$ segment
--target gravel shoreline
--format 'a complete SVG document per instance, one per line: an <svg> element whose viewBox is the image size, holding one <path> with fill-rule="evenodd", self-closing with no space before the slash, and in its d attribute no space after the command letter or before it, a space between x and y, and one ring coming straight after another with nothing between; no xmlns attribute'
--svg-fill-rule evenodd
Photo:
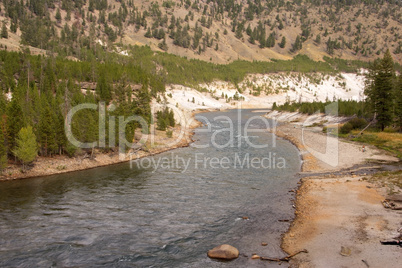
<svg viewBox="0 0 402 268"><path fill-rule="evenodd" d="M303 161L302 174L307 177L302 179L300 187L296 192L295 212L296 218L283 238L282 245L283 250L290 254L306 249L308 253L299 254L290 261L290 267L393 267L402 262L399 246L383 246L378 241L390 239L398 235L397 229L401 227L400 219L402 212L387 210L382 206L381 201L385 199L385 192L364 180L364 176L349 175L334 175L339 171L365 164L369 161L384 163L398 162L399 160L387 153L370 146L366 146L364 153L360 144L338 140L337 166L333 166L331 160L334 155L325 156L328 139L335 139L324 134L314 128L303 128L299 125L286 123L277 127L274 133L278 136L288 140L299 148ZM313 176L317 173L328 173L324 176ZM313 152L315 151L325 155L323 156Z"/></svg>

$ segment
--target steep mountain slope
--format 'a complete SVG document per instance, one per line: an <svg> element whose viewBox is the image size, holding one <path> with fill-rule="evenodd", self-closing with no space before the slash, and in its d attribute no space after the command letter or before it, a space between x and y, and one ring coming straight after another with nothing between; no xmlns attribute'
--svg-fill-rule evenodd
<svg viewBox="0 0 402 268"><path fill-rule="evenodd" d="M149 45L154 50L160 50L182 56L220 63L227 63L239 59L251 60L288 59L299 53L304 54L316 60L320 60L327 56L368 61L381 55L388 49L392 51L395 60L400 63L402 59L402 37L401 26L402 16L401 1L395 0L299 0L295 1L275 0L162 0L150 1L128 0L1 0L0 5L0 18L9 37L0 39L0 45L9 49L19 49L20 43L40 49L49 50L64 55L78 58L85 57L83 48L94 49L100 44L111 49L113 44L128 45ZM36 53L40 50L30 48Z"/></svg>

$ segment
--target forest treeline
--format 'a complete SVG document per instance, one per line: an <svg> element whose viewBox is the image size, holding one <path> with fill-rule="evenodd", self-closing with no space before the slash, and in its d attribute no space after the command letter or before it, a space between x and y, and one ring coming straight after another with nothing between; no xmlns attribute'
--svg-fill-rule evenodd
<svg viewBox="0 0 402 268"><path fill-rule="evenodd" d="M116 119L114 132L115 140L114 144L107 143L104 151L116 147L121 133L119 129L119 116L126 118L133 115L141 116L148 124L152 121L151 114L150 101L160 92L164 92L165 84L158 75L152 74L142 69L131 61L125 61L123 57L115 57L105 58L105 62L94 61L90 62L71 61L62 57L46 56L33 56L26 53L9 52L2 50L0 54L0 150L1 168L7 164L7 158L12 159L16 156L20 156L17 151L22 134L29 135L28 127L32 127L32 133L35 137L38 154L42 156L52 156L56 154L66 154L72 156L79 149L68 142L65 132L65 119L70 110L80 104L95 104L102 103L110 108L106 110L106 116L114 116ZM94 142L99 140L99 112L95 109L81 109L74 115L71 126L72 132L75 138L82 143ZM127 124L125 128L126 139L131 141L139 123L134 121ZM106 131L105 141L109 141L109 131ZM109 130L108 119L105 128ZM83 89L85 83L87 90Z"/></svg>
<svg viewBox="0 0 402 268"><path fill-rule="evenodd" d="M273 110L281 111L294 112L298 112L306 114L311 115L315 113L325 113L336 116L351 116L356 115L362 117L369 117L370 114L364 102L360 102L351 100L337 100L339 101L315 102L286 102L278 107L276 103L273 104ZM333 107L337 109L330 109ZM336 106L331 105L336 104Z"/></svg>

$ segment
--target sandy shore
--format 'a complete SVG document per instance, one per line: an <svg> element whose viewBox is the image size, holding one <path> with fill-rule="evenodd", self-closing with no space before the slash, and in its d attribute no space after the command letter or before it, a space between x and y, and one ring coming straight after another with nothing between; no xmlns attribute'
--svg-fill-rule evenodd
<svg viewBox="0 0 402 268"><path fill-rule="evenodd" d="M299 148L303 161L302 175L312 175L303 179L300 187L297 191L296 202L296 218L289 230L284 236L282 247L287 253L291 254L304 249L308 250L307 254L303 253L296 256L290 262L291 267L397 267L402 261L401 247L395 246L381 245L380 240L391 240L399 235L398 230L402 225L401 219L402 211L385 209L381 203L385 198L384 189L377 188L365 180L364 176L351 175L354 171L346 172L350 175L341 175L339 171L347 169L358 169L358 165L370 162L382 163L389 162L397 162L398 159L370 146L366 146L366 151L362 152L362 145L338 140L338 161L332 159L335 155L330 153L326 156L327 148L331 143L330 139L336 139L319 132L318 128L303 128L294 124L285 124L277 128L276 134L289 140ZM315 173L324 173L327 175L314 176ZM333 165L336 161L337 165Z"/></svg>

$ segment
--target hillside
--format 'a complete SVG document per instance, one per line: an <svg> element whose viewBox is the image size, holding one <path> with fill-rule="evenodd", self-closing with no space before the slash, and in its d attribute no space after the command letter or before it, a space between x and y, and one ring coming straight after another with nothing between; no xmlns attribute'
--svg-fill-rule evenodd
<svg viewBox="0 0 402 268"><path fill-rule="evenodd" d="M46 50L66 56L82 59L88 56L86 50L96 50L99 44L104 49L115 50L117 46L124 55L124 45L149 45L153 50L164 51L181 56L219 63L227 63L236 60L250 60L267 61L273 58L287 60L298 54L304 54L315 60L322 60L324 56L355 60L369 61L382 55L389 48L396 62L402 63L402 36L401 27L402 15L401 2L396 0L379 1L371 0L299 0L295 1L273 0L268 1L260 0L195 0L158 0L154 1L118 0L38 0L34 1L22 0L0 0L0 18L3 23L0 45L10 50L19 50L21 45L30 47L31 52L40 53Z"/></svg>

